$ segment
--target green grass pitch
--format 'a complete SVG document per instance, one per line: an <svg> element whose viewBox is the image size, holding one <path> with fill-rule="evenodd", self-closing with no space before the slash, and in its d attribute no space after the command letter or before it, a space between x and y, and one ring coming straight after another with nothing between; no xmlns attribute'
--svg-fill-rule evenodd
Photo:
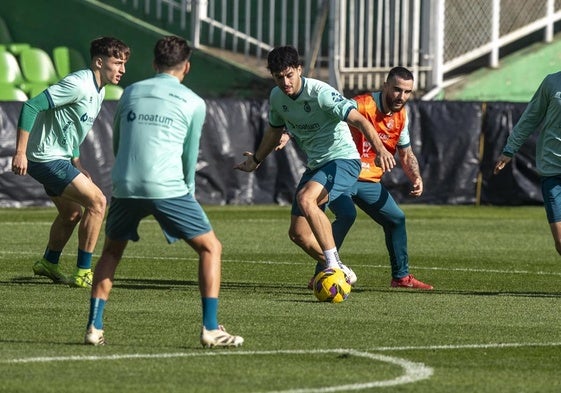
<svg viewBox="0 0 561 393"><path fill-rule="evenodd" d="M140 226L141 242L131 243L119 268L105 315L106 347L92 347L82 345L89 305L89 291L51 284L46 278L33 277L32 262L42 255L55 211L49 208L0 209L0 392L335 392L488 393L501 392L561 393L561 259L555 251L542 206L518 207L429 206L403 205L407 218L411 273L436 287L432 293L390 288L390 269L381 228L361 212L341 251L342 260L356 271L359 280L346 302L338 304L319 303L306 287L315 263L288 240L289 208L276 206L204 207L224 248L219 320L228 330L245 338L244 347L226 350L204 350L199 343L201 316L196 254L184 243L167 245L154 219L147 219ZM60 268L69 274L74 266L77 244L75 235L64 252ZM103 234L95 251L98 257L103 241Z"/></svg>

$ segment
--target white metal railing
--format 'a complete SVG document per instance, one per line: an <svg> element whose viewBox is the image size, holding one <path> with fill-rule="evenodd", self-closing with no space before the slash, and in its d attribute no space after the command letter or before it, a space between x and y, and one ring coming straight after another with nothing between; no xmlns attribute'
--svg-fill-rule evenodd
<svg viewBox="0 0 561 393"><path fill-rule="evenodd" d="M489 66L493 68L499 67L499 53L502 48L518 40L541 30L544 30L544 42L552 42L555 22L561 21L561 5L559 0L530 0L525 2L501 0L474 0L467 2L436 0L434 10L436 21L432 35L435 43L434 49L433 75L431 79L432 89L422 99L432 99L448 83L445 79L445 75L485 55L489 55ZM470 28L474 21L480 21L477 29ZM456 13L449 12L451 7L456 7ZM461 43L460 50L453 48L453 44L459 47Z"/></svg>
<svg viewBox="0 0 561 393"><path fill-rule="evenodd" d="M489 67L499 66L499 52L501 48L537 31L544 30L544 41L549 42L553 39L554 23L561 20L561 0L428 0L120 0L125 4L153 15L160 19L167 18L168 24L176 24L179 30L186 31L194 47L213 46L261 59L276 45L292 45L298 48L305 61L306 75L323 72L322 77L341 90L363 90L379 88L389 70L396 65L406 66L415 74L418 90L431 91L424 97L430 99L446 85L446 75L483 56L489 55Z"/></svg>
<svg viewBox="0 0 561 393"><path fill-rule="evenodd" d="M411 70L421 88L426 87L428 73L431 69L429 62L422 58L424 49L428 41L423 44L421 37L422 18L421 11L423 7L428 10L428 2L423 6L421 0L382 0L378 1L356 0L330 0L334 17L332 23L334 27L333 34L334 69L331 75L338 75L339 80L335 83L340 89L363 90L381 86L388 71L395 66L405 66Z"/></svg>

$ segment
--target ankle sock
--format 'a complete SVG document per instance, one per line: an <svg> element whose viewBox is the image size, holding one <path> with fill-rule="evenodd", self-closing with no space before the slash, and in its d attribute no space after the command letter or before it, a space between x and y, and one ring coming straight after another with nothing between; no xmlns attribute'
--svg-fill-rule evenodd
<svg viewBox="0 0 561 393"><path fill-rule="evenodd" d="M55 251L51 250L47 247L44 253L44 254L43 258L47 260L49 262L53 264L58 264L62 251Z"/></svg>
<svg viewBox="0 0 561 393"><path fill-rule="evenodd" d="M88 252L78 249L77 266L80 269L90 270L91 268L92 256L92 252Z"/></svg>
<svg viewBox="0 0 561 393"><path fill-rule="evenodd" d="M87 326L93 325L97 329L103 329L103 314L106 301L100 298L90 298L90 309Z"/></svg>
<svg viewBox="0 0 561 393"><path fill-rule="evenodd" d="M217 313L218 307L218 298L207 298L203 297L202 300L203 325L207 330L213 330L218 329Z"/></svg>

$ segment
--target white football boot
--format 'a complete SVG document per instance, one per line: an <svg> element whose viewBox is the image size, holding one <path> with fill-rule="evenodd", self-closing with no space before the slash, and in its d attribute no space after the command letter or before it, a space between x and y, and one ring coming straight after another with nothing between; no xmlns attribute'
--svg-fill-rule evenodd
<svg viewBox="0 0 561 393"><path fill-rule="evenodd" d="M237 336L227 333L222 325L219 325L218 329L208 330L203 326L201 333L200 341L203 347L207 348L218 347L237 347L243 344L244 340L241 336Z"/></svg>
<svg viewBox="0 0 561 393"><path fill-rule="evenodd" d="M103 336L104 331L100 329L96 329L93 325L90 325L87 330L84 340L84 344L97 346L106 344L105 340L104 335Z"/></svg>
<svg viewBox="0 0 561 393"><path fill-rule="evenodd" d="M348 267L341 262L338 262L339 266L339 267L344 273L346 277L346 281L351 285L355 284L357 280L357 276L352 269Z"/></svg>

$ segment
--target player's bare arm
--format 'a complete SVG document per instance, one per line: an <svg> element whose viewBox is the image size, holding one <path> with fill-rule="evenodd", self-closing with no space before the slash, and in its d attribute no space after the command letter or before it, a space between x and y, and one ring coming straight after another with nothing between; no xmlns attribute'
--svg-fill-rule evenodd
<svg viewBox="0 0 561 393"><path fill-rule="evenodd" d="M418 197L422 194L423 190L423 183L417 158L416 157L410 145L407 147L398 149L399 156L402 167L406 175L412 184L412 189L410 195Z"/></svg>
<svg viewBox="0 0 561 393"><path fill-rule="evenodd" d="M15 153L12 159L12 170L14 174L19 175L26 175L27 173L28 160L27 159L26 152L29 136L29 132L24 130L20 128L17 130L16 149Z"/></svg>
<svg viewBox="0 0 561 393"><path fill-rule="evenodd" d="M380 138L373 125L359 112L355 109L352 109L347 118L347 122L361 131L365 136L368 141L375 150L377 154L376 163L384 172L390 171L396 164L395 158L384 146Z"/></svg>
<svg viewBox="0 0 561 393"><path fill-rule="evenodd" d="M260 164L279 144L285 128L277 128L269 126L265 133L261 142L257 150L253 153L247 151L242 154L246 157L246 160L239 163L233 168L248 172L253 172Z"/></svg>

